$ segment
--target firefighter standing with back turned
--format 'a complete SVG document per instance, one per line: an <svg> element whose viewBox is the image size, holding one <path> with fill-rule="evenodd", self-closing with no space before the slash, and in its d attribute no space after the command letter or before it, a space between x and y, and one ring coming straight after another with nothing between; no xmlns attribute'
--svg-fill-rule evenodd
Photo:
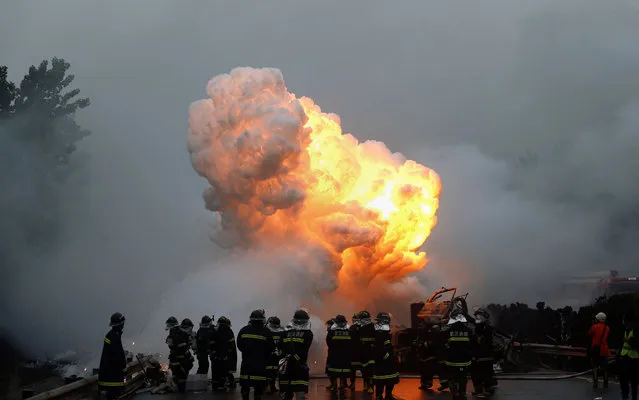
<svg viewBox="0 0 639 400"><path fill-rule="evenodd" d="M349 387L350 389L355 390L356 377L356 373L358 370L361 371L362 364L361 359L361 348L358 331L359 327L358 323L359 319L358 313L355 313L352 317L352 325L350 326L351 344L350 354L351 362L351 370L350 375L351 379Z"/></svg>
<svg viewBox="0 0 639 400"><path fill-rule="evenodd" d="M472 363L472 344L473 336L472 331L466 324L466 319L459 310L453 310L451 314L447 327L444 331L447 337L445 364L447 368L447 376L449 380L450 389L454 400L462 399L466 399L466 389L469 369Z"/></svg>
<svg viewBox="0 0 639 400"><path fill-rule="evenodd" d="M212 318L206 315L201 318L200 327L196 334L195 348L198 361L198 365L197 374L208 375L209 367L209 358L212 354L213 349L215 329L212 325Z"/></svg>
<svg viewBox="0 0 639 400"><path fill-rule="evenodd" d="M340 382L339 390L343 393L348 384L347 380L350 375L351 369L351 351L352 341L348 323L345 316L341 315L337 315L327 333L326 339L326 343L328 347L327 364L327 374L330 379L330 384L329 389L332 391L338 391L338 378Z"/></svg>
<svg viewBox="0 0 639 400"><path fill-rule="evenodd" d="M308 393L309 375L309 368L307 364L308 353L313 340L313 334L311 330L310 317L308 313L304 310L297 310L294 314L292 322L287 328L282 341L282 348L285 356L280 367L280 395L283 400L291 400L295 394L296 400L306 399Z"/></svg>
<svg viewBox="0 0 639 400"><path fill-rule="evenodd" d="M179 327L170 330L169 338L166 339L170 349L169 358L169 365L173 375L173 380L177 387L178 392L183 393L186 391L186 381L190 371L193 367L194 358L191 352L193 323L189 318L184 318Z"/></svg>
<svg viewBox="0 0 639 400"><path fill-rule="evenodd" d="M375 327L376 332L375 359L375 369L374 380L376 388L376 400L394 400L392 393L394 387L399 381L399 374L391 338L390 326L391 318L389 313L382 312L377 315Z"/></svg>
<svg viewBox="0 0 639 400"><path fill-rule="evenodd" d="M238 332L237 346L242 354L242 359L240 371L240 383L242 398L244 400L248 400L251 386L254 390L254 398L260 400L266 386L267 376L267 367L274 349L271 333L265 325L266 321L264 310L256 310L251 313L249 323Z"/></svg>
<svg viewBox="0 0 639 400"><path fill-rule="evenodd" d="M373 385L373 377L375 369L375 352L376 334L374 324L372 323L370 313L366 311L359 312L358 333L361 349L362 374L364 383L364 391L371 394L374 392Z"/></svg>
<svg viewBox="0 0 639 400"><path fill-rule="evenodd" d="M471 373L474 389L474 394L478 397L488 397L494 394L496 383L494 376L493 363L493 331L489 321L490 316L486 310L480 308L474 313L475 323L475 333L473 343L473 348L474 355L471 368Z"/></svg>
<svg viewBox="0 0 639 400"><path fill-rule="evenodd" d="M227 317L223 316L218 319L218 321L214 337L214 349L213 356L214 360L212 366L212 386L215 391L232 391L235 387L235 380L233 376L237 368L237 351L234 332L233 334L230 320Z"/></svg>
<svg viewBox="0 0 639 400"><path fill-rule="evenodd" d="M101 392L106 392L106 400L116 399L121 393L124 387L124 383L126 363L126 358L121 339L125 318L120 312L113 314L110 319L110 331L105 335L98 376L98 384Z"/></svg>
<svg viewBox="0 0 639 400"><path fill-rule="evenodd" d="M267 321L267 328L269 329L273 343L274 348L269 359L269 364L267 368L267 383L266 394L272 394L278 390L276 384L279 367L279 363L282 357L282 352L281 347L282 341L282 337L284 333L284 329L281 325L280 319L276 316L270 316Z"/></svg>
<svg viewBox="0 0 639 400"><path fill-rule="evenodd" d="M438 325L435 325L427 331L425 329L420 329L419 336L415 344L417 348L418 360L420 375L420 390L429 390L432 388L434 376L437 370L437 364L435 340L436 339L434 335L439 333Z"/></svg>

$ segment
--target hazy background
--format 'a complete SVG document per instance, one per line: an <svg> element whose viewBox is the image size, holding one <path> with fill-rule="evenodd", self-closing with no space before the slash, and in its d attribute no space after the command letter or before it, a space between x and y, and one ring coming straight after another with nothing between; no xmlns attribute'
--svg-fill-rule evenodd
<svg viewBox="0 0 639 400"><path fill-rule="evenodd" d="M326 111L340 114L344 129L359 138L383 140L388 147L437 170L443 182L439 223L425 247L432 261L419 278L429 289L454 284L472 292L471 303L543 300L560 275L610 269L637 270L639 190L635 177L639 174L639 10L637 1L555 0L499 0L439 2L433 1L323 1L308 5L294 1L244 2L181 2L154 0L91 2L76 0L9 1L2 4L0 15L0 64L8 65L11 80L19 81L29 66L56 55L70 61L75 84L93 104L78 114L79 123L94 133L81 142L81 152L90 159L83 196L68 199L65 210L67 224L62 245L53 254L19 270L3 264L1 310L5 317L1 323L37 353L98 350L111 313L119 309L128 316L127 335L163 345L163 322L171 314L196 320L204 313L227 313L237 330L257 305L280 306L282 319L297 305L279 294L291 290L287 281L271 282L265 258L253 255L216 263L225 254L207 239L209 217L201 198L203 183L192 169L185 146L189 103L204 97L206 81L237 66L280 67L291 92L311 97ZM23 169L21 179L29 180L28 168Z"/></svg>

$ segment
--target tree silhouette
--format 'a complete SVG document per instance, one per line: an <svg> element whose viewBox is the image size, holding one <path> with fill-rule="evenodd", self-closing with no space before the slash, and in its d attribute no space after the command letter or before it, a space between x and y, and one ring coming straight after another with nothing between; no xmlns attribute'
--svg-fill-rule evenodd
<svg viewBox="0 0 639 400"><path fill-rule="evenodd" d="M71 64L60 58L54 58L50 61L44 60L37 66L31 66L18 87L7 79L7 66L0 66L0 186L2 190L0 197L0 218L3 222L0 234L0 262L15 262L17 253L38 250L46 250L48 244L53 243L62 223L59 199L64 183L80 165L71 162L71 156L76 150L76 143L90 133L75 122L75 112L90 105L89 98L78 98L80 90L71 86L74 76L68 73Z"/></svg>

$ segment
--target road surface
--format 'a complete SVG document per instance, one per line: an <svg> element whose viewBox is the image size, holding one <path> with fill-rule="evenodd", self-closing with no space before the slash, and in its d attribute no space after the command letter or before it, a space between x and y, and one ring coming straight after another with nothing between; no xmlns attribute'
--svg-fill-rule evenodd
<svg viewBox="0 0 639 400"><path fill-rule="evenodd" d="M576 400L593 399L601 396L603 400L620 398L619 385L611 384L609 389L593 390L590 382L578 379L551 381L499 381L499 388L493 399L515 399L519 400L540 399ZM394 397L403 400L451 399L450 393L424 392L418 390L419 379L402 379L401 383L394 389ZM212 394L211 392L201 393L153 395L146 393L136 395L132 400L186 400L217 399L240 400L239 387L237 393L227 394ZM330 393L325 389L329 382L325 379L312 379L309 394L309 400L331 399ZM359 384L354 395L347 392L346 399L375 399L370 395L364 394ZM280 397L273 395L268 396L264 395L263 400L278 399ZM472 391L472 385L469 381L468 393ZM472 399L469 393L468 398Z"/></svg>

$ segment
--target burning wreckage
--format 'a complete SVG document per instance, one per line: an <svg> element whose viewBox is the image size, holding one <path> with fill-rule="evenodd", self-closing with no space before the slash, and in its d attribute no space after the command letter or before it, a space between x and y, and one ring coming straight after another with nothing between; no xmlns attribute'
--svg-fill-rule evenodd
<svg viewBox="0 0 639 400"><path fill-rule="evenodd" d="M457 297L457 288L443 288L433 293L425 302L411 303L411 326L405 329L395 330L393 339L401 368L405 371L416 371L418 360L416 344L420 339L427 338L433 335L432 330L433 326L447 324L452 310L459 310L469 322L474 323L474 319L468 310L467 299L468 293ZM520 369L520 344L514 340L514 336L508 334L493 327L494 341L494 359L502 371L507 372Z"/></svg>

